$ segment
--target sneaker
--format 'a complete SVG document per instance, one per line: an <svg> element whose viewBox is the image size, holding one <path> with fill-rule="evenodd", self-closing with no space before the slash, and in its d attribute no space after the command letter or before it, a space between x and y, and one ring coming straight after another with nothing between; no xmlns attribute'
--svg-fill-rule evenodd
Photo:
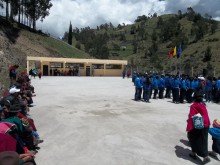
<svg viewBox="0 0 220 165"><path fill-rule="evenodd" d="M209 157L205 157L203 160L203 164L206 164L210 162L211 161Z"/></svg>

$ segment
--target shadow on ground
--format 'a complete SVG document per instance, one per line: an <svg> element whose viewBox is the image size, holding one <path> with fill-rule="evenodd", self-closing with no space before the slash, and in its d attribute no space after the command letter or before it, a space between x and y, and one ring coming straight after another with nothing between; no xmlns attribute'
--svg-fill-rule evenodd
<svg viewBox="0 0 220 165"><path fill-rule="evenodd" d="M195 160L190 157L189 158L189 154L192 152L187 148L184 148L180 146L176 145L175 148L176 149L175 152L177 157L185 160L190 161L195 164L201 165L202 164L202 160L198 157L197 156L197 160Z"/></svg>

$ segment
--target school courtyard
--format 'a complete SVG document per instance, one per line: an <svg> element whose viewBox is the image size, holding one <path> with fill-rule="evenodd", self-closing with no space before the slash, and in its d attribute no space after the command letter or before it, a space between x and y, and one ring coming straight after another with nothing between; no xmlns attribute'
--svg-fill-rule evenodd
<svg viewBox="0 0 220 165"><path fill-rule="evenodd" d="M35 87L37 96L33 98L35 107L31 108L30 114L34 119L40 135L45 142L39 145L41 148L36 156L36 162L40 165L123 165L182 165L201 164L201 160L195 161L188 156L190 151L185 130L187 117L189 110L190 104L173 104L170 99L159 100L150 100L152 103L138 102L133 101L135 89L130 79L123 79L120 77L42 77L42 79L32 79L32 83ZM209 112L211 122L216 118L220 118L220 105L211 103L207 103L207 107ZM210 165L219 165L219 161L211 158ZM212 139L209 135L209 150L211 150Z"/></svg>

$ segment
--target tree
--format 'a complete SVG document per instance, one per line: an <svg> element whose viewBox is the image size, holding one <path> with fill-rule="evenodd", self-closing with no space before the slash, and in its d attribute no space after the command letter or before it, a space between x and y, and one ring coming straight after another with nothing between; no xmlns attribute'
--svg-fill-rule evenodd
<svg viewBox="0 0 220 165"><path fill-rule="evenodd" d="M179 19L182 19L183 18L182 11L180 10L178 10L178 15Z"/></svg>
<svg viewBox="0 0 220 165"><path fill-rule="evenodd" d="M81 49L81 45L78 41L75 46L77 49Z"/></svg>
<svg viewBox="0 0 220 165"><path fill-rule="evenodd" d="M205 52L204 59L203 57L203 62L207 62L211 61L212 54L211 49L211 48L212 47L208 46Z"/></svg>
<svg viewBox="0 0 220 165"><path fill-rule="evenodd" d="M69 27L68 40L68 44L72 45L72 40L73 34L72 25L70 21Z"/></svg>
<svg viewBox="0 0 220 165"><path fill-rule="evenodd" d="M151 37L152 41L157 41L157 34L155 30L156 29L154 29Z"/></svg>
<svg viewBox="0 0 220 165"><path fill-rule="evenodd" d="M27 6L26 15L28 15L31 19L33 24L32 25L34 30L36 30L36 21L39 19L41 19L42 22L44 18L49 15L49 10L52 6L51 0L30 0L26 2L26 8Z"/></svg>
<svg viewBox="0 0 220 165"><path fill-rule="evenodd" d="M211 30L211 34L214 34L215 33L217 28L218 28L218 24L217 21L213 20L212 21Z"/></svg>
<svg viewBox="0 0 220 165"><path fill-rule="evenodd" d="M163 18L161 17L159 17L158 20L157 24L157 28L161 28L164 24Z"/></svg>

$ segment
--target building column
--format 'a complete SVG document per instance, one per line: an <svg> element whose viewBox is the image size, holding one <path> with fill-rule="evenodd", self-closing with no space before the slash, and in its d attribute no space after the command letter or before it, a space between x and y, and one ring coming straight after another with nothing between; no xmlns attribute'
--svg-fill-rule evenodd
<svg viewBox="0 0 220 165"><path fill-rule="evenodd" d="M65 63L66 65L66 61L64 61L63 64L63 70L62 68L63 72L64 73L66 69Z"/></svg>
<svg viewBox="0 0 220 165"><path fill-rule="evenodd" d="M43 68L42 59L40 62L40 70L43 76Z"/></svg>
<svg viewBox="0 0 220 165"><path fill-rule="evenodd" d="M27 72L29 75L29 69L30 71L29 66L29 60L27 60L27 65L26 70L27 68Z"/></svg>
<svg viewBox="0 0 220 165"><path fill-rule="evenodd" d="M104 76L106 76L106 64L104 64Z"/></svg>

